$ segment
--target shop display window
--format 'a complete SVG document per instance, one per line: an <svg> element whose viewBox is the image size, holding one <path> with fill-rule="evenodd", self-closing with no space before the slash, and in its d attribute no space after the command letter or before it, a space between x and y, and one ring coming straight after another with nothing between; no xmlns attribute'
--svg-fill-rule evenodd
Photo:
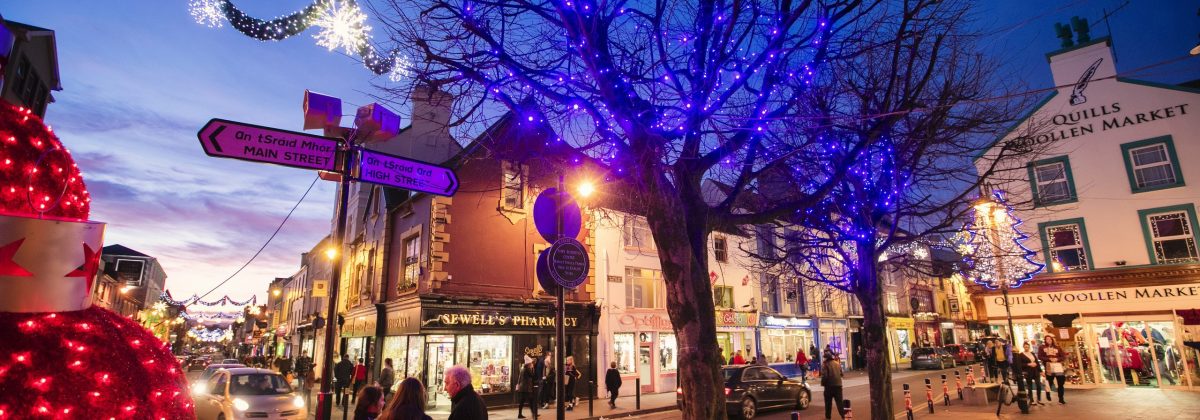
<svg viewBox="0 0 1200 420"><path fill-rule="evenodd" d="M911 352L911 345L908 330L898 329L896 331L898 355L899 359L906 359L910 358Z"/></svg>
<svg viewBox="0 0 1200 420"><path fill-rule="evenodd" d="M407 349L407 362L403 371L398 371L398 373L403 373L404 377L412 377L422 379L420 375L423 365L424 336L417 335L409 337L409 345ZM398 377L397 383L401 382Z"/></svg>
<svg viewBox="0 0 1200 420"><path fill-rule="evenodd" d="M614 334L613 346L614 356L618 364L618 370L623 374L631 374L636 372L636 347L633 333L622 333L620 334Z"/></svg>
<svg viewBox="0 0 1200 420"><path fill-rule="evenodd" d="M469 358L466 363L472 374L474 384L481 394L511 393L512 351L512 337L507 335L476 335L469 337Z"/></svg>
<svg viewBox="0 0 1200 420"><path fill-rule="evenodd" d="M673 371L677 370L677 360L678 348L675 334L659 334L658 339L659 365L662 371Z"/></svg>
<svg viewBox="0 0 1200 420"><path fill-rule="evenodd" d="M385 366L383 360L390 358L393 362L393 369L395 376L399 378L394 383L398 384L403 377L406 366L409 336L389 336L384 338L382 356L378 368L381 372Z"/></svg>

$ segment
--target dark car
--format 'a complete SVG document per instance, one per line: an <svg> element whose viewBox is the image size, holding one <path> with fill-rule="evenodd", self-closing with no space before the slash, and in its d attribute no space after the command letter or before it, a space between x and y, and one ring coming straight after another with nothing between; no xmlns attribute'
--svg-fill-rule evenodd
<svg viewBox="0 0 1200 420"><path fill-rule="evenodd" d="M805 409L810 405L812 396L811 390L806 383L788 379L777 371L769 367L752 365L730 365L722 367L722 372L725 379L724 393L728 412L730 416L749 420L755 417L760 409L783 407L795 409ZM677 391L677 405L682 409L684 408L683 391L680 387Z"/></svg>
<svg viewBox="0 0 1200 420"><path fill-rule="evenodd" d="M207 368L210 363L209 357L201 356L199 357L195 357L188 360L185 367L187 371L199 370L203 370Z"/></svg>
<svg viewBox="0 0 1200 420"><path fill-rule="evenodd" d="M957 366L955 359L952 355L942 348L932 347L921 347L912 349L911 367L913 370L922 369L944 369L948 367L952 368Z"/></svg>
<svg viewBox="0 0 1200 420"><path fill-rule="evenodd" d="M955 344L949 344L944 347L944 349L953 356L957 364L969 364L975 362L976 355L974 351L963 345Z"/></svg>

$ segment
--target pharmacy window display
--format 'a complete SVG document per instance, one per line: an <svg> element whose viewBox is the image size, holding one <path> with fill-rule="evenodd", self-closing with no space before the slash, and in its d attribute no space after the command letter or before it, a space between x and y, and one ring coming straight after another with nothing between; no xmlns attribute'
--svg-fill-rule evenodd
<svg viewBox="0 0 1200 420"><path fill-rule="evenodd" d="M511 336L503 335L476 335L472 336L466 336L469 340L469 357L467 365L472 374L475 388L482 394L490 394L511 392L510 386L512 355L511 349L512 341Z"/></svg>
<svg viewBox="0 0 1200 420"><path fill-rule="evenodd" d="M659 365L662 371L670 371L672 372L677 370L677 358L678 350L676 338L675 334L658 334Z"/></svg>

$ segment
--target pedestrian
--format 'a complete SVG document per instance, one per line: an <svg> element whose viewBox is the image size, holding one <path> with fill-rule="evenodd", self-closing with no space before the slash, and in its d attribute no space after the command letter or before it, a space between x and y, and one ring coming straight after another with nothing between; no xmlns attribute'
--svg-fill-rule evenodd
<svg viewBox="0 0 1200 420"><path fill-rule="evenodd" d="M984 379L991 382L991 378L995 378L996 374L995 370L996 368L994 355L995 349L995 342L989 339L985 342L985 346L983 350L984 354Z"/></svg>
<svg viewBox="0 0 1200 420"><path fill-rule="evenodd" d="M741 365L746 364L746 361L742 354L742 350L737 350L734 355L730 363L736 365Z"/></svg>
<svg viewBox="0 0 1200 420"><path fill-rule="evenodd" d="M551 402L553 402L555 398L556 388L556 375L555 364L551 353L548 351L545 357L545 365L542 390L542 398L543 408L548 408Z"/></svg>
<svg viewBox="0 0 1200 420"><path fill-rule="evenodd" d="M1032 351L1030 344L1027 342L1023 344L1023 351L1013 356L1014 369L1021 369L1021 381L1028 393L1037 395L1036 402L1030 397L1030 404L1042 405L1041 380L1042 370L1037 357Z"/></svg>
<svg viewBox="0 0 1200 420"><path fill-rule="evenodd" d="M433 420L424 411L427 399L425 388L418 379L410 377L400 381L394 397L388 402L378 420Z"/></svg>
<svg viewBox="0 0 1200 420"><path fill-rule="evenodd" d="M536 366L532 358L526 356L523 364L520 369L516 388L518 401L518 418L526 418L522 413L524 405L528 404L533 418L537 419L537 411L539 403L536 396L533 392L537 379L535 375Z"/></svg>
<svg viewBox="0 0 1200 420"><path fill-rule="evenodd" d="M357 363L354 367L353 374L353 394L357 399L357 394L362 387L366 385L367 377L367 367L365 366L363 358L357 358ZM351 403L356 402L353 399Z"/></svg>
<svg viewBox="0 0 1200 420"><path fill-rule="evenodd" d="M573 356L568 356L565 361L564 366L564 404L566 404L568 411L573 410L578 401L575 391L576 381L581 377L581 373L577 370L574 361Z"/></svg>
<svg viewBox="0 0 1200 420"><path fill-rule="evenodd" d="M1050 335L1045 335L1043 344L1038 351L1038 357L1046 366L1045 370L1050 387L1053 388L1057 385L1056 391L1058 395L1059 404L1065 404L1064 396L1065 374L1065 363L1066 353L1058 346L1054 337Z"/></svg>
<svg viewBox="0 0 1200 420"><path fill-rule="evenodd" d="M825 419L827 420L831 419L831 412L833 407L837 407L837 411L842 418L845 418L845 412L842 403L843 397L842 368L840 362L836 359L831 351L827 351L823 354L824 360L821 366L821 384L824 389Z"/></svg>
<svg viewBox="0 0 1200 420"><path fill-rule="evenodd" d="M451 398L451 410L448 420L488 420L488 414L486 405L482 399L472 387L471 375L468 369L461 365L456 365L446 369L443 384L444 390Z"/></svg>
<svg viewBox="0 0 1200 420"><path fill-rule="evenodd" d="M996 346L994 353L993 351L996 368L999 373L1001 383L1009 383L1008 377L1012 359L1011 346L1006 339L998 339Z"/></svg>
<svg viewBox="0 0 1200 420"><path fill-rule="evenodd" d="M614 361L610 363L610 367L606 372L605 381L605 385L609 393L609 402L610 408L616 409L615 400L618 398L619 390L622 384L621 376L617 368L617 363Z"/></svg>
<svg viewBox="0 0 1200 420"><path fill-rule="evenodd" d="M334 366L335 388L336 395L335 399L337 404L344 407L349 399L345 394L346 389L350 384L354 369L354 365L349 359L348 355L343 354L340 361Z"/></svg>
<svg viewBox="0 0 1200 420"><path fill-rule="evenodd" d="M806 381L808 366L809 361L803 349L798 349L796 354L795 365L799 373L799 375L802 379L802 381Z"/></svg>
<svg viewBox="0 0 1200 420"><path fill-rule="evenodd" d="M720 362L720 364L724 365L728 364L723 352L723 348L719 347L718 348L717 355Z"/></svg>
<svg viewBox="0 0 1200 420"><path fill-rule="evenodd" d="M312 368L312 361L305 350L296 361L295 365L295 369L300 382L301 387L304 388L308 386L308 375Z"/></svg>
<svg viewBox="0 0 1200 420"><path fill-rule="evenodd" d="M385 358L384 362L384 366L382 370L378 381L384 395L385 401L391 394L395 379L393 364L393 360L390 358Z"/></svg>
<svg viewBox="0 0 1200 420"><path fill-rule="evenodd" d="M380 387L372 385L363 387L357 394L356 400L357 400L353 413L353 420L374 420L381 414L384 404L383 393Z"/></svg>
<svg viewBox="0 0 1200 420"><path fill-rule="evenodd" d="M765 355L759 352L756 358L757 362L755 364L763 366L767 366L768 365L768 361Z"/></svg>

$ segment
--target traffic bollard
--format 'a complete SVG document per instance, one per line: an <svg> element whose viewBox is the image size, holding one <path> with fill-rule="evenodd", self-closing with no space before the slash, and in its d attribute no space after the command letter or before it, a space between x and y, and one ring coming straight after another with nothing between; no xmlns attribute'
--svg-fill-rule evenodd
<svg viewBox="0 0 1200 420"><path fill-rule="evenodd" d="M913 410L910 387L906 382L903 386L906 415L906 420L913 420L914 415Z"/></svg>
<svg viewBox="0 0 1200 420"><path fill-rule="evenodd" d="M967 369L967 376L966 378L968 387L974 387L976 384L975 376L973 371L973 367L972 369Z"/></svg>
<svg viewBox="0 0 1200 420"><path fill-rule="evenodd" d="M640 411L641 408L640 400L641 395L640 377L635 379L635 408Z"/></svg>
<svg viewBox="0 0 1200 420"><path fill-rule="evenodd" d="M934 413L934 403L932 397L932 385L930 379L927 378L923 381L925 382L928 410L930 414Z"/></svg>
<svg viewBox="0 0 1200 420"><path fill-rule="evenodd" d="M594 381L589 381L589 385L588 412L589 417L594 417L593 411L594 403L594 398L596 394L596 385Z"/></svg>
<svg viewBox="0 0 1200 420"><path fill-rule="evenodd" d="M955 376L955 380L958 397L959 401L964 399L961 379L960 372L957 370L954 371Z"/></svg>
<svg viewBox="0 0 1200 420"><path fill-rule="evenodd" d="M950 397L948 393L947 378L947 374L941 374L941 382L943 390L943 401L945 406L950 406Z"/></svg>
<svg viewBox="0 0 1200 420"><path fill-rule="evenodd" d="M853 418L853 412L851 407L851 403L849 399L844 399L843 404L845 409L845 413L843 419L849 420Z"/></svg>
<svg viewBox="0 0 1200 420"><path fill-rule="evenodd" d="M792 411L790 416L790 420L800 420L800 413L796 411Z"/></svg>
<svg viewBox="0 0 1200 420"><path fill-rule="evenodd" d="M343 419L341 420L348 420L348 406L350 405L349 400L349 394L345 392L343 392Z"/></svg>

